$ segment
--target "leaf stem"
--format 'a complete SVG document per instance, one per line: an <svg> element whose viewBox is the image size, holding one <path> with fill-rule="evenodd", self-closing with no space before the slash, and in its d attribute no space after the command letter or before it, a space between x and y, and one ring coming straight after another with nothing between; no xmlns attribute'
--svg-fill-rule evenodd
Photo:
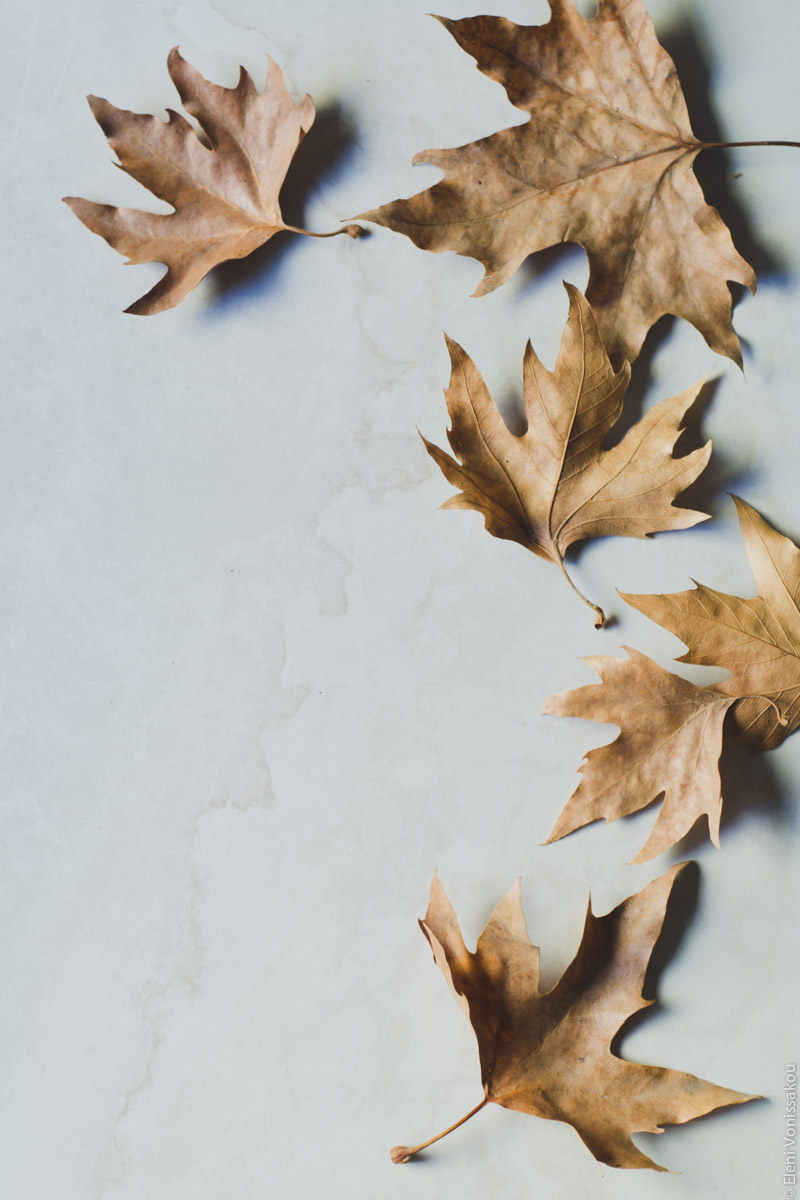
<svg viewBox="0 0 800 1200"><path fill-rule="evenodd" d="M571 578L567 571L558 546L554 545L555 552L557 556L556 560L564 576L572 590L578 596L580 600L594 611L595 615L595 628L599 629L604 627L606 623L606 617L602 609L587 598L577 587Z"/></svg>
<svg viewBox="0 0 800 1200"><path fill-rule="evenodd" d="M759 700L770 705L774 708L777 715L778 724L783 727L787 727L789 723L788 718L783 715L777 703L769 697L762 694L747 694L736 698L736 702L751 699Z"/></svg>
<svg viewBox="0 0 800 1200"><path fill-rule="evenodd" d="M483 1108L488 1102L488 1097L484 1096L483 1100L462 1118L436 1136L412 1148L404 1146L396 1146L390 1151L392 1161L397 1164L408 1162L414 1155L446 1136L462 1125Z"/></svg>
<svg viewBox="0 0 800 1200"><path fill-rule="evenodd" d="M349 224L339 229L325 233L318 233L288 225L283 226L285 231L292 232L306 236L316 238L328 238L337 236L342 234L346 234L352 238L357 238L366 232L362 227L354 224Z"/></svg>
<svg viewBox="0 0 800 1200"><path fill-rule="evenodd" d="M702 149L713 148L732 148L761 147L778 146L800 148L800 142L779 140L758 140L754 141L729 141L706 143L701 144Z"/></svg>

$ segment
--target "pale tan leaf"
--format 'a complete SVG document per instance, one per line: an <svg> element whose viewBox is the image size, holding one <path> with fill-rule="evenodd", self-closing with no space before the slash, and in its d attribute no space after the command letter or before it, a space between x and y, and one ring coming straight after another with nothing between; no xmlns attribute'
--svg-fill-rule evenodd
<svg viewBox="0 0 800 1200"><path fill-rule="evenodd" d="M309 95L296 106L286 91L282 72L271 59L264 93L259 95L249 74L241 67L239 85L230 89L212 84L181 57L176 46L168 57L168 71L187 111L198 120L211 145L201 142L188 120L168 109L168 121L115 108L106 100L89 96L90 107L118 158L120 167L176 211L165 215L107 205L69 196L64 200L81 221L132 263L159 262L168 267L160 282L125 311L147 316L175 306L191 292L210 269L223 261L245 257L280 231L294 228L284 223L279 206L279 191L295 151L314 120L314 105ZM357 234L357 226L337 231Z"/></svg>
<svg viewBox="0 0 800 1200"><path fill-rule="evenodd" d="M760 594L747 600L697 584L693 590L671 595L622 595L627 602L678 636L689 648L679 661L725 668L732 674L714 688L727 696L742 698L733 710L736 723L757 750L772 748L800 726L800 550L790 539L778 533L749 504L734 496L744 540Z"/></svg>
<svg viewBox="0 0 800 1200"><path fill-rule="evenodd" d="M600 677L602 682L549 697L542 710L546 713L619 725L620 735L609 744L589 752L581 769L582 781L565 806L547 841L554 841L601 817L608 822L642 809L663 793L663 805L646 844L632 862L646 862L679 841L703 814L707 816L711 840L719 847L719 826L722 802L719 768L725 714L735 700L699 687L666 671L638 651L625 647L628 659L597 655L584 659Z"/></svg>

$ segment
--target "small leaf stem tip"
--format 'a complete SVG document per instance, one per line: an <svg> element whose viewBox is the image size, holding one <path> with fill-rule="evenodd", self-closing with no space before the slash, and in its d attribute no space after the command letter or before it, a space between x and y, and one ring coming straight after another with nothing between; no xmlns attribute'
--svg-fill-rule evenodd
<svg viewBox="0 0 800 1200"><path fill-rule="evenodd" d="M414 1147L396 1146L390 1152L392 1162L396 1164L406 1163L416 1154L449 1134L462 1125L483 1108L488 1102L488 1097L485 1096L482 1101L463 1117L438 1135Z"/></svg>
<svg viewBox="0 0 800 1200"><path fill-rule="evenodd" d="M778 724L782 727L787 727L789 723L788 718L782 714L780 709L777 703L769 697L761 694L748 694L737 698L737 700L755 699L763 701L772 707L775 711Z"/></svg>
<svg viewBox="0 0 800 1200"><path fill-rule="evenodd" d="M582 602L592 609L595 614L594 626L597 629L603 628L606 623L606 617L604 611L597 605L588 599L576 586L567 571L560 553L556 546L556 552L558 556L557 561L562 572L570 587Z"/></svg>

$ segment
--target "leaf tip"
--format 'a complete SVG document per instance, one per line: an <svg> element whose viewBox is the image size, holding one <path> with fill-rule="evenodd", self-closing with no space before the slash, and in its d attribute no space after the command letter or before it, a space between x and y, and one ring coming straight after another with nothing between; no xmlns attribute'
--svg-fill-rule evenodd
<svg viewBox="0 0 800 1200"><path fill-rule="evenodd" d="M437 900L445 895L443 886L438 875L438 869L435 869L432 877L429 894L429 907ZM419 922L423 926L424 919ZM428 914L426 912L426 919Z"/></svg>
<svg viewBox="0 0 800 1200"><path fill-rule="evenodd" d="M131 315L144 316L152 315L153 312L159 310L154 310L148 302L148 294L135 301L122 311L127 314ZM124 265L131 265L129 262Z"/></svg>
<svg viewBox="0 0 800 1200"><path fill-rule="evenodd" d="M182 68L188 65L180 52L179 45L175 45L170 50L167 57L167 70L174 82L173 72Z"/></svg>
<svg viewBox="0 0 800 1200"><path fill-rule="evenodd" d="M540 845L544 846L552 844L561 839L570 831L561 829L563 812L556 821L549 835Z"/></svg>

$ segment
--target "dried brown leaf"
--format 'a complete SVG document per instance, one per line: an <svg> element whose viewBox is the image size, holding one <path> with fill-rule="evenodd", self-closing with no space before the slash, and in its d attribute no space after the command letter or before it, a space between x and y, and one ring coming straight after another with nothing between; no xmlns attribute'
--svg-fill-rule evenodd
<svg viewBox="0 0 800 1200"><path fill-rule="evenodd" d="M468 1117L490 1102L536 1116L570 1123L598 1161L617 1167L665 1170L636 1147L630 1137L635 1132L660 1133L664 1124L680 1124L719 1108L756 1098L717 1086L680 1071L628 1062L611 1052L611 1043L629 1017L653 1002L642 995L646 971L663 924L666 908L681 863L602 917L595 917L589 904L581 944L573 961L550 992L539 991L539 951L528 939L518 883L497 906L479 938L474 954L466 949L456 916L438 879L434 877L427 914L420 923L451 990L473 1026L478 1043L484 1098ZM392 1160L403 1163L430 1142L413 1148L395 1147Z"/></svg>
<svg viewBox="0 0 800 1200"><path fill-rule="evenodd" d="M596 313L602 337L613 361L636 358L649 328L667 312L692 322L713 349L741 364L740 344L732 327L729 279L755 289L755 273L735 249L728 230L715 209L707 205L691 165L704 145L693 136L682 91L672 60L659 44L641 0L600 0L596 16L586 21L577 11L575 0L550 0L551 18L546 25L525 27L499 17L481 16L459 20L438 18L484 74L503 85L512 104L531 116L528 122L456 149L424 151L413 160L441 167L445 177L436 185L410 198L396 200L362 216L406 235L418 246L436 252L450 250L480 260L486 273L475 295L487 294L509 279L529 254L566 241L584 246L591 266L587 296Z"/></svg>
<svg viewBox="0 0 800 1200"><path fill-rule="evenodd" d="M599 818L611 821L644 808L663 793L664 802L646 844L632 862L646 862L679 841L702 815L707 815L711 840L719 847L719 826L722 802L719 768L725 714L735 701L712 690L699 687L668 672L638 651L626 647L628 660L599 655L584 659L597 673L603 682L552 696L545 703L543 712L619 725L620 735L611 743L589 752L581 769L582 781L567 803L548 838L550 843Z"/></svg>
<svg viewBox="0 0 800 1200"><path fill-rule="evenodd" d="M524 399L528 430L519 437L510 432L472 361L459 345L447 338L453 371L445 394L452 425L447 437L458 461L424 438L426 447L450 483L461 490L442 507L479 510L488 531L496 537L513 540L561 568L570 583L562 558L569 545L584 539L603 536L645 537L656 531L684 529L708 518L703 513L674 507L673 501L703 471L711 452L711 442L680 459L671 456L685 415L702 387L702 380L679 396L662 401L645 414L612 449L602 450L603 441L619 420L630 375L628 364L614 373L589 304L577 289L566 283L570 308L554 372L546 370L528 342L524 360ZM602 610L587 601L595 611L598 625L605 623Z"/></svg>
<svg viewBox="0 0 800 1200"><path fill-rule="evenodd" d="M189 294L212 268L223 261L245 257L281 230L306 233L284 223L279 206L279 191L298 145L313 123L315 111L310 95L295 106L287 93L282 72L271 59L264 92L259 95L249 74L241 67L238 86L230 89L212 84L181 57L176 46L168 57L168 71L187 111L198 120L211 146L205 146L185 117L168 109L168 120L118 109L102 98L88 97L91 109L118 158L120 167L176 211L168 216L101 204L70 196L64 200L85 225L134 263L157 262L166 264L168 270L156 285L125 311L146 316L175 306ZM351 226L334 232L356 235L359 227Z"/></svg>
<svg viewBox="0 0 800 1200"><path fill-rule="evenodd" d="M746 600L695 583L695 589L671 595L622 595L631 605L678 636L689 648L678 661L727 668L732 676L711 689L739 700L732 712L740 729L758 751L774 747L800 726L800 550L790 539L777 532L749 504L734 496L746 549L758 586L758 596Z"/></svg>

